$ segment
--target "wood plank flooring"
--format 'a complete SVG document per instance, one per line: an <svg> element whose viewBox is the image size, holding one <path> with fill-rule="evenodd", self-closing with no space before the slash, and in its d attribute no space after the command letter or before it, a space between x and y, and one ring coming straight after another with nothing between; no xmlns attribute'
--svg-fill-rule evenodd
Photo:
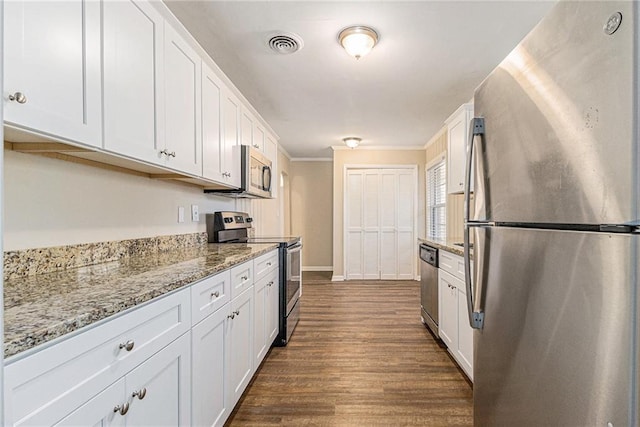
<svg viewBox="0 0 640 427"><path fill-rule="evenodd" d="M472 388L464 375L419 320L419 282L366 281L331 282L327 279L315 280L305 272L300 321L287 347L272 349L228 421L229 426L472 426Z"/></svg>

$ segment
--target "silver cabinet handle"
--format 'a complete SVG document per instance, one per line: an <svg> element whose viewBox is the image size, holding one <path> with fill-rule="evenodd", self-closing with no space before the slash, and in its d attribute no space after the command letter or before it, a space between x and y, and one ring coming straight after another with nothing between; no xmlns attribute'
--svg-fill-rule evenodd
<svg viewBox="0 0 640 427"><path fill-rule="evenodd" d="M248 280L248 276L241 276L241 279L244 281Z"/></svg>
<svg viewBox="0 0 640 427"><path fill-rule="evenodd" d="M211 293L211 297L213 297L218 298L220 294L219 291L216 291Z"/></svg>
<svg viewBox="0 0 640 427"><path fill-rule="evenodd" d="M11 101L15 101L21 104L25 104L27 102L27 98L26 97L23 93L19 92L15 92L17 93L8 96L8 99Z"/></svg>
<svg viewBox="0 0 640 427"><path fill-rule="evenodd" d="M176 157L176 155L175 151L169 152L168 150L164 149L160 151L160 154L163 154L169 157Z"/></svg>
<svg viewBox="0 0 640 427"><path fill-rule="evenodd" d="M273 264L271 262L267 262L266 265L266 266L270 266Z"/></svg>
<svg viewBox="0 0 640 427"><path fill-rule="evenodd" d="M232 312L231 314L226 317L229 319L234 319L235 317L235 312Z"/></svg>
<svg viewBox="0 0 640 427"><path fill-rule="evenodd" d="M124 416L128 411L130 406L128 402L127 402L122 405L117 405L113 410L114 413L119 413Z"/></svg>
<svg viewBox="0 0 640 427"><path fill-rule="evenodd" d="M126 351L130 351L134 348L134 344L135 344L133 340L129 340L125 343L120 343L119 345L119 349L126 349Z"/></svg>
<svg viewBox="0 0 640 427"><path fill-rule="evenodd" d="M146 388L142 388L142 389L135 391L132 393L132 397L138 397L139 400L142 400L146 396L147 390Z"/></svg>

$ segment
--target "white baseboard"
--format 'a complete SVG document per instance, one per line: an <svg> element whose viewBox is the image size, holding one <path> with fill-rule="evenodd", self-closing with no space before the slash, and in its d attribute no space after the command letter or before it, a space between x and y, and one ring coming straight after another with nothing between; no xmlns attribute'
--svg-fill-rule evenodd
<svg viewBox="0 0 640 427"><path fill-rule="evenodd" d="M333 267L331 266L303 266L302 269L302 271L333 271Z"/></svg>
<svg viewBox="0 0 640 427"><path fill-rule="evenodd" d="M340 275L333 275L332 280L332 281L336 281L336 282L340 281L344 281L344 276Z"/></svg>

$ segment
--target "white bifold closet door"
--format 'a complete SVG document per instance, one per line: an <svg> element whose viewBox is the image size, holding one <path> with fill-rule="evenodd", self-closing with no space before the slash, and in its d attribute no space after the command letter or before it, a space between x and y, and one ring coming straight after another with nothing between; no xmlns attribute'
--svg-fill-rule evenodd
<svg viewBox="0 0 640 427"><path fill-rule="evenodd" d="M347 280L359 279L410 280L414 279L415 262L414 239L416 175L415 169L348 169L345 202L346 213L345 276Z"/></svg>

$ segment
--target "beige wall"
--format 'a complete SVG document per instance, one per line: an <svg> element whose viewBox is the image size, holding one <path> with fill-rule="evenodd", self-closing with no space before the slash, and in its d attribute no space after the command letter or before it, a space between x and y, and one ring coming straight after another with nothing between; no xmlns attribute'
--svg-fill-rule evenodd
<svg viewBox="0 0 640 427"><path fill-rule="evenodd" d="M334 277L341 278L344 274L343 230L344 220L344 196L343 191L344 169L345 165L418 165L418 214L416 236L424 236L425 218L425 150L355 150L335 150L333 166L333 226L333 257Z"/></svg>
<svg viewBox="0 0 640 427"><path fill-rule="evenodd" d="M292 233L303 237L303 268L314 270L332 270L332 260L333 201L332 197L333 189L333 164L329 161L292 161L290 172L291 193Z"/></svg>
<svg viewBox="0 0 640 427"><path fill-rule="evenodd" d="M236 209L236 203L248 203L218 196L206 195L197 187L178 183L156 180L55 159L5 150L4 173L4 251L12 250L176 234L181 234L206 231L204 214L220 210ZM190 204L198 204L200 212L200 221L196 223L190 220ZM178 206L185 206L185 223L177 223Z"/></svg>
<svg viewBox="0 0 640 427"><path fill-rule="evenodd" d="M455 242L463 240L463 223L464 195L460 194L447 194L447 240ZM432 139L426 148L426 157L425 159L427 167L429 167L441 158L447 155L447 128L443 127ZM422 179L426 181L424 174ZM426 208L426 198L425 200L425 210ZM426 226L426 216L425 218L425 228Z"/></svg>

